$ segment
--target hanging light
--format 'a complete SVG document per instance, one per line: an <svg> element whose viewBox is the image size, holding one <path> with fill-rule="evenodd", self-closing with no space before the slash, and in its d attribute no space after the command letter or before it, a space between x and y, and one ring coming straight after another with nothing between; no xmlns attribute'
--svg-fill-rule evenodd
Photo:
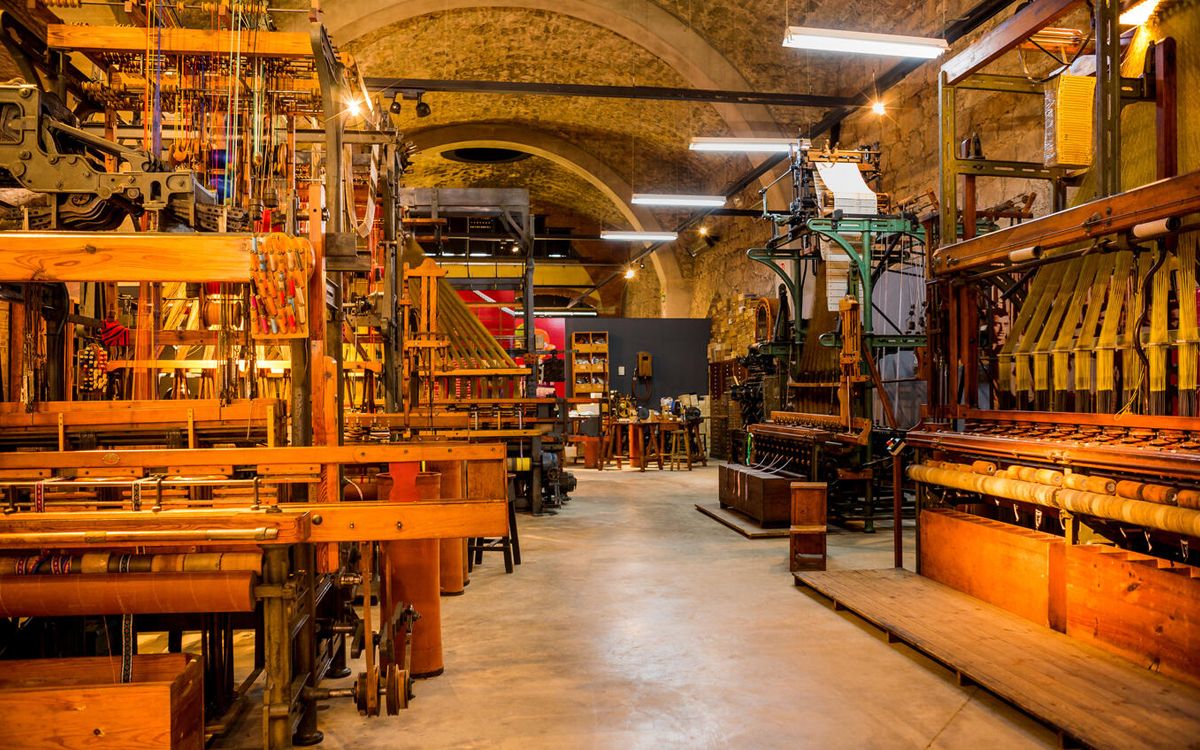
<svg viewBox="0 0 1200 750"><path fill-rule="evenodd" d="M679 236L674 232L617 231L605 231L601 233L601 240L612 241L641 242L668 242L676 240Z"/></svg>
<svg viewBox="0 0 1200 750"><path fill-rule="evenodd" d="M789 153L796 143L793 139L783 138L733 137L729 138L705 137L696 137L691 140L690 150L701 152L738 153Z"/></svg>
<svg viewBox="0 0 1200 750"><path fill-rule="evenodd" d="M658 194L634 194L631 202L636 205L663 207L689 207L716 208L725 207L727 200L725 196L685 195Z"/></svg>
<svg viewBox="0 0 1200 750"><path fill-rule="evenodd" d="M1153 15L1160 4L1160 0L1143 0L1142 2L1136 3L1121 13L1119 19L1119 24L1127 26L1140 26L1146 23Z"/></svg>
<svg viewBox="0 0 1200 750"><path fill-rule="evenodd" d="M939 57L949 48L944 39L807 27L789 27L782 46L807 50L931 59Z"/></svg>

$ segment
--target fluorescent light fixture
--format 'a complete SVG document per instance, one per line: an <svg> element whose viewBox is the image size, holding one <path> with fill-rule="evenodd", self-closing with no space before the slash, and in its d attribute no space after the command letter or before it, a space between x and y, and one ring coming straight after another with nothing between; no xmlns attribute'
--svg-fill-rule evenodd
<svg viewBox="0 0 1200 750"><path fill-rule="evenodd" d="M1119 24L1127 26L1140 26L1146 23L1158 8L1159 0L1143 0L1143 2L1137 3L1121 13L1119 19Z"/></svg>
<svg viewBox="0 0 1200 750"><path fill-rule="evenodd" d="M598 312L593 310L584 311L564 310L546 310L542 311L535 311L533 316L541 318L572 317L598 317Z"/></svg>
<svg viewBox="0 0 1200 750"><path fill-rule="evenodd" d="M819 51L933 59L942 55L948 48L947 42L942 39L805 27L789 27L783 43L785 47Z"/></svg>
<svg viewBox="0 0 1200 750"><path fill-rule="evenodd" d="M674 232L653 232L631 231L605 231L601 233L601 240L612 241L643 242L668 242L676 240L679 236Z"/></svg>
<svg viewBox="0 0 1200 750"><path fill-rule="evenodd" d="M485 252L473 252L475 251L469 253L469 257L491 257L491 253Z"/></svg>
<svg viewBox="0 0 1200 750"><path fill-rule="evenodd" d="M685 195L650 194L634 194L631 201L635 205L662 207L687 207L720 208L726 205L727 199L723 196Z"/></svg>
<svg viewBox="0 0 1200 750"><path fill-rule="evenodd" d="M739 153L788 153L798 144L793 139L781 138L757 138L753 137L739 138L696 137L692 139L689 150L702 152Z"/></svg>

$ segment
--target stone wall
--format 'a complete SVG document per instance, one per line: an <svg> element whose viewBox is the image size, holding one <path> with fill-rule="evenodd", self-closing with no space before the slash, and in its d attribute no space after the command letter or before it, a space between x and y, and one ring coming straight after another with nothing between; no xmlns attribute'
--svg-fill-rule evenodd
<svg viewBox="0 0 1200 750"><path fill-rule="evenodd" d="M881 96L887 111L882 117L865 108L847 118L841 125L840 147L847 148L869 145L882 151L883 189L897 201L938 189L939 126L937 81L940 59L923 65ZM712 318L714 342L727 342L736 350L750 334L741 335L730 322L730 310L740 308L738 300L747 294L774 295L778 278L768 269L745 258L745 250L767 239L770 229L764 222L753 218L719 219L714 233L721 238L717 246L680 265L690 270L693 287L692 313ZM1043 97L995 94L984 92L959 92L957 129L960 139L978 132L985 156L991 159L1040 161L1043 154ZM1033 209L1039 215L1051 210L1049 183L1025 180L979 179L979 207L985 207L1028 192L1036 193ZM1026 54L1025 61L1008 58L990 67L987 72L1043 76L1054 67L1041 53ZM998 19L952 46L949 56L957 53L1004 18ZM1058 24L1086 30L1090 26L1085 16L1077 13ZM741 204L752 204L758 199L756 186L738 198ZM825 133L813 139L815 145L824 146L830 134ZM1191 78L1181 70L1181 84ZM1152 25L1147 33L1157 32Z"/></svg>

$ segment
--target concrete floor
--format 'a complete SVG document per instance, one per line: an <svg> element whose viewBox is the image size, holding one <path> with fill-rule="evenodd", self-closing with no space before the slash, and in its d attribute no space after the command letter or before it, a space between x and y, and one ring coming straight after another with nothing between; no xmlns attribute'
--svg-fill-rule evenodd
<svg viewBox="0 0 1200 750"><path fill-rule="evenodd" d="M348 701L335 701L323 712L324 748L561 748L1027 748L1056 746L1053 733L977 688L958 688L949 672L902 645L888 645L881 633L794 584L786 568L786 539L748 540L695 511L695 502L715 502L717 470L713 466L691 472L576 471L581 481L573 500L554 517L519 516L524 562L514 575L504 575L501 555L490 553L463 596L443 599L446 674L417 684L412 708L395 718L361 719ZM836 533L830 536L830 569L884 567L891 565L890 528L878 534ZM245 731L222 747L257 747L257 712L249 711Z"/></svg>

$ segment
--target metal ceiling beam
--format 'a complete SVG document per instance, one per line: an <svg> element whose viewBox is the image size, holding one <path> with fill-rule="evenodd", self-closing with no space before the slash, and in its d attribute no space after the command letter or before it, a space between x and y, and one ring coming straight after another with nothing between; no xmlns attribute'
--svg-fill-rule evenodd
<svg viewBox="0 0 1200 750"><path fill-rule="evenodd" d="M524 95L692 102L722 104L825 108L861 105L863 100L837 96L775 92L760 92L644 86L615 86L555 83L470 80L389 78L371 77L364 80L369 90L382 92L389 96L429 92Z"/></svg>

